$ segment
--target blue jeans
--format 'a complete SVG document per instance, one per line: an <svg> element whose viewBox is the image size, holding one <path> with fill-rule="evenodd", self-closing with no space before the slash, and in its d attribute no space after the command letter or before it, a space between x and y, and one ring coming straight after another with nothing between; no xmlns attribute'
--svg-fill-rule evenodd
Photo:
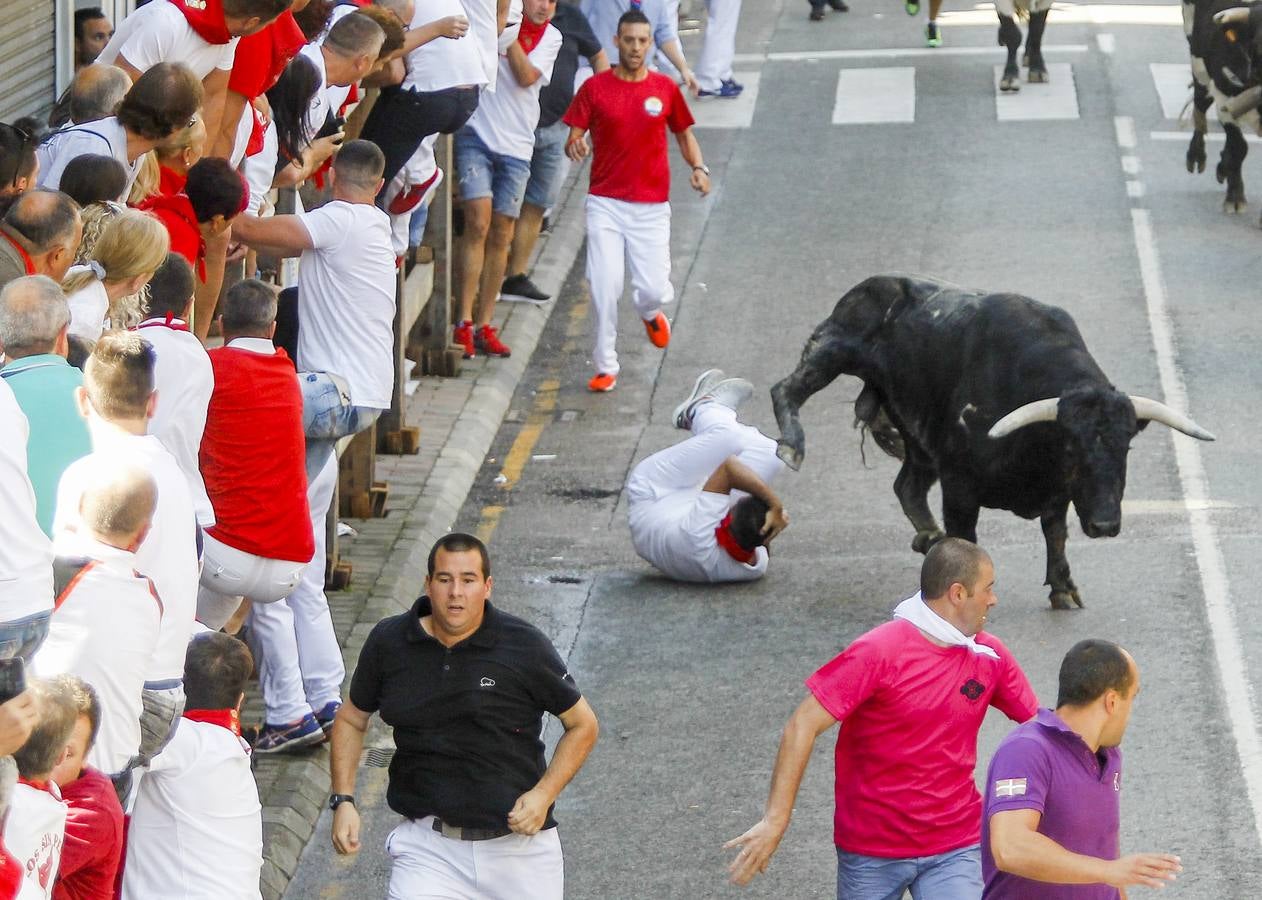
<svg viewBox="0 0 1262 900"><path fill-rule="evenodd" d="M303 399L303 422L306 439L306 471L309 484L317 476L334 451L334 446L339 439L362 431L370 427L382 413L381 409L357 406L352 404L349 389L342 378L332 373L320 372L305 372L298 375Z"/></svg>
<svg viewBox="0 0 1262 900"><path fill-rule="evenodd" d="M463 200L492 198L492 211L516 220L519 215L531 169L530 161L494 152L487 147L472 128L465 126L456 134L454 144L455 163L460 194Z"/></svg>
<svg viewBox="0 0 1262 900"><path fill-rule="evenodd" d="M29 664L35 652L44 641L48 633L51 610L49 610L0 624L0 659L7 659L19 657Z"/></svg>
<svg viewBox="0 0 1262 900"><path fill-rule="evenodd" d="M932 856L907 858L881 858L849 853L838 849L837 900L901 900L905 890L910 890L913 900L980 900L983 891L980 844Z"/></svg>
<svg viewBox="0 0 1262 900"><path fill-rule="evenodd" d="M569 133L569 126L561 120L551 125L536 129L534 151L530 166L530 177L525 190L525 202L546 211L556 203L568 169L568 160L563 149Z"/></svg>

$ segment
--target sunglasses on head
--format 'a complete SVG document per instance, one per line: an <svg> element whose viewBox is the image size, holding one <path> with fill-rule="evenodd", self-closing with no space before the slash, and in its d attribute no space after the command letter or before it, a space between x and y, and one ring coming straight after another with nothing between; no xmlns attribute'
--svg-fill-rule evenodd
<svg viewBox="0 0 1262 900"><path fill-rule="evenodd" d="M32 143L32 137L30 133L18 126L6 123L0 123L0 127L7 129L18 137L19 141L18 149L14 159L12 171L6 180L7 186L16 187L18 178L22 167L22 162L28 146Z"/></svg>

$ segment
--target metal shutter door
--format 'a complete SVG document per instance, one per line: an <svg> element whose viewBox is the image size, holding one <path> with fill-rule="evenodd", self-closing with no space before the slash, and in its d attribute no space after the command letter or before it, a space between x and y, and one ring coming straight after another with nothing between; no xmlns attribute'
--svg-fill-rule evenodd
<svg viewBox="0 0 1262 900"><path fill-rule="evenodd" d="M0 121L10 122L24 115L41 113L49 108L55 100L55 27L54 0L18 0L12 3L0 0L0 6L5 7L5 14L0 20Z"/></svg>

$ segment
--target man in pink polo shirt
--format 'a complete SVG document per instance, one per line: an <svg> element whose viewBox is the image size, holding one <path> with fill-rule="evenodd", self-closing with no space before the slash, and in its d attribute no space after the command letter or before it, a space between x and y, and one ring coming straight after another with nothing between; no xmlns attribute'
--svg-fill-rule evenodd
<svg viewBox="0 0 1262 900"><path fill-rule="evenodd" d="M1036 697L1026 677L1002 641L981 631L995 602L993 562L975 543L947 537L932 548L921 567L921 592L898 605L893 620L862 635L805 681L809 692L785 726L763 819L726 846L741 848L730 867L733 882L743 884L765 871L789 824L796 795L816 738L838 722L834 842L838 850L838 900L897 898L908 888L916 900L977 900L983 890L979 834L982 802L973 781L977 735L988 708L994 706L1014 721L1025 722L1037 713Z"/></svg>

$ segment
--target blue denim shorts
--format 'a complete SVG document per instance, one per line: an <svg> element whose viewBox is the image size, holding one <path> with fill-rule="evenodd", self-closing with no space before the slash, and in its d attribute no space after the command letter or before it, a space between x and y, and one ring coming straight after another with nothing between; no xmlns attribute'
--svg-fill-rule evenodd
<svg viewBox="0 0 1262 900"><path fill-rule="evenodd" d="M525 202L544 210L551 208L556 203L568 169L568 160L564 153L565 143L570 130L568 125L559 120L552 125L539 128L535 133L535 145L530 167L530 176L525 192Z"/></svg>
<svg viewBox="0 0 1262 900"><path fill-rule="evenodd" d="M36 652L45 639L49 629L51 610L30 615L16 620L0 623L0 659L22 658L28 665Z"/></svg>
<svg viewBox="0 0 1262 900"><path fill-rule="evenodd" d="M529 161L493 152L482 141L472 129L466 126L455 135L454 151L457 177L461 198L465 200L491 198L493 212L513 218L518 218L524 197L526 184L530 176L531 165Z"/></svg>
<svg viewBox="0 0 1262 900"><path fill-rule="evenodd" d="M901 900L905 890L909 890L913 900L979 900L983 890L980 843L963 848L931 856L907 858L881 858L849 853L838 849L837 900Z"/></svg>

